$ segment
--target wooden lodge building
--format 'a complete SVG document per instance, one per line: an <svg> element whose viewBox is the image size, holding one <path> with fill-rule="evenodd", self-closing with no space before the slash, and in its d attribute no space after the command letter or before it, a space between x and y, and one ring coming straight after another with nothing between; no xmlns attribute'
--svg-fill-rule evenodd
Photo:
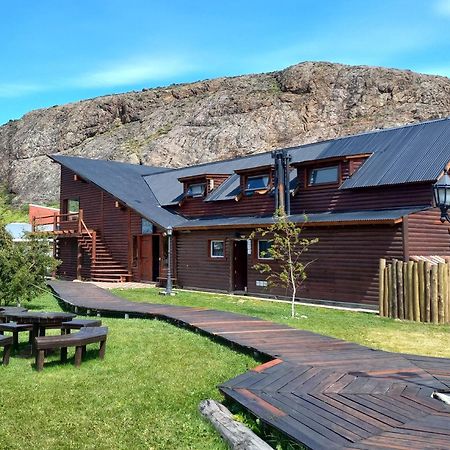
<svg viewBox="0 0 450 450"><path fill-rule="evenodd" d="M270 243L265 239L247 240L254 228L272 223L277 203L283 198L293 221L303 222L305 213L308 217L304 230L306 237L319 237L319 242L310 248L307 259L314 259L300 293L300 298L371 304L376 304L379 257L406 259L416 255L450 255L450 239L448 227L440 222L440 211L433 207L432 185L441 177L450 160L450 118L396 128L376 131L287 149L274 155L270 152L178 169L170 169L56 155L50 157L61 166L61 214L54 216L54 231L57 235L56 254L62 263L58 270L60 277L115 281L161 281L167 277L167 230L172 229L174 282L181 287L265 295L289 295L282 289L267 291L264 277L252 267L257 261L264 258L264 251Z"/></svg>

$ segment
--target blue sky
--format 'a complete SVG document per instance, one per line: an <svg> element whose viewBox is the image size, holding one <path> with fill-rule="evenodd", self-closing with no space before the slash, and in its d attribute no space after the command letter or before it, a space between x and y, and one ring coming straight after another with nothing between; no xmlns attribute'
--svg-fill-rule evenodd
<svg viewBox="0 0 450 450"><path fill-rule="evenodd" d="M324 61L393 67L450 76L450 0L322 0L246 1L154 0L24 0L12 1L0 0L0 36L2 44L0 55L0 124L19 117L30 110L107 94L215 77L276 70L306 60Z"/></svg>

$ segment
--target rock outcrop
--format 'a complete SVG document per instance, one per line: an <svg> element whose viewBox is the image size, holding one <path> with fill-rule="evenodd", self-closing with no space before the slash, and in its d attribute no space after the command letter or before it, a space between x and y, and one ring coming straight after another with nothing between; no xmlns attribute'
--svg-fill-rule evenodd
<svg viewBox="0 0 450 450"><path fill-rule="evenodd" d="M15 195L17 202L34 201L50 201L58 197L59 167L52 164L46 155L56 153L174 167L189 165L248 154L371 130L442 117L450 116L450 79L385 68L305 62L278 72L209 80L102 97L30 112L18 120L12 121L0 127L0 178Z"/></svg>

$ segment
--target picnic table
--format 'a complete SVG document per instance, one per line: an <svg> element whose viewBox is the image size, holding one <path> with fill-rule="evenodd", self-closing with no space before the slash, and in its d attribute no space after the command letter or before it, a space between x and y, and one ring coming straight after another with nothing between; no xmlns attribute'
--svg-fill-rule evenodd
<svg viewBox="0 0 450 450"><path fill-rule="evenodd" d="M29 311L25 308L19 307L15 307L1 306L0 309L0 322L4 322L8 319L5 317L9 314L19 313Z"/></svg>
<svg viewBox="0 0 450 450"><path fill-rule="evenodd" d="M71 313L57 312L49 312L13 311L1 312L6 319L15 321L20 324L30 324L33 326L31 338L32 346L32 353L35 354L35 337L44 336L46 328L51 327L56 328L60 328L63 322L69 321L76 317L76 315Z"/></svg>

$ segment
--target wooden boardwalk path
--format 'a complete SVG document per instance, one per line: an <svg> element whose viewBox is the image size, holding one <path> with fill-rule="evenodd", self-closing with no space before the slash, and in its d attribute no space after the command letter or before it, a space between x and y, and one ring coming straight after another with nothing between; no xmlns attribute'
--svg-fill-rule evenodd
<svg viewBox="0 0 450 450"><path fill-rule="evenodd" d="M450 406L432 397L434 391L450 391L450 359L427 357L385 352L244 315L208 309L133 302L118 298L109 292L90 284L71 282L51 281L50 286L66 305L81 312L88 309L92 312L126 314L132 317L158 318L195 329L226 342L267 356L268 362L223 384L219 388L226 396L235 400L258 417L298 441L313 449L450 449Z"/></svg>

